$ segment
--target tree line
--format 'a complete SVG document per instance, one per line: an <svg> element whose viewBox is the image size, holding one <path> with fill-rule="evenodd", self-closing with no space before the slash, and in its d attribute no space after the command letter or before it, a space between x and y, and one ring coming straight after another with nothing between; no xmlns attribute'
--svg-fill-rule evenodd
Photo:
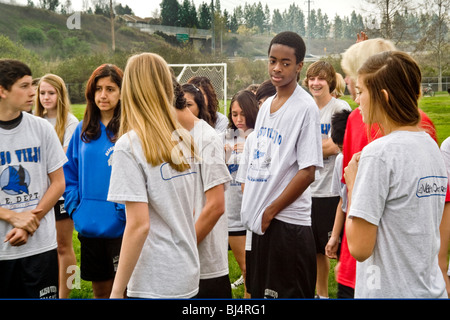
<svg viewBox="0 0 450 320"><path fill-rule="evenodd" d="M389 1L371 0L365 0L375 7L379 4L382 9L376 14L367 13L363 16L355 11L349 12L349 16L340 17L337 13L334 17L330 17L320 9L312 9L309 13L293 2L288 8L282 11L278 9L270 10L267 4L263 6L261 2L250 4L246 3L236 6L231 13L221 9L220 0L214 0L210 2L203 2L197 8L192 0L161 0L160 9L159 23L163 25L205 29L210 29L214 26L216 30L223 32L238 33L249 32L253 34L276 33L287 30L296 32L302 36L312 39L353 39L356 33L362 30L369 32L373 35L380 36L398 41L417 41L424 38L429 30L431 24L435 24L439 17L439 13L432 10L420 10L420 6L413 8L406 5L400 6L392 6L397 1L390 1L391 5L386 7L383 3Z"/></svg>

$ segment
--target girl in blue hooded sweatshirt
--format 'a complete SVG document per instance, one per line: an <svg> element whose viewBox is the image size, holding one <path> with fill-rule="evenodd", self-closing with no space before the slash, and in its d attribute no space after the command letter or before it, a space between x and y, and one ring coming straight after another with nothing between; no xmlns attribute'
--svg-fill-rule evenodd
<svg viewBox="0 0 450 320"><path fill-rule="evenodd" d="M123 72L116 65L104 64L97 68L92 74L88 81L86 89L86 98L87 104L84 118L76 128L67 151L68 162L64 166L64 171L66 182L66 189L64 194L66 210L73 220L81 245L81 279L92 282L94 298L109 298L118 261L125 221L124 206L107 201L107 197L111 172L111 162L120 122L120 94Z"/></svg>

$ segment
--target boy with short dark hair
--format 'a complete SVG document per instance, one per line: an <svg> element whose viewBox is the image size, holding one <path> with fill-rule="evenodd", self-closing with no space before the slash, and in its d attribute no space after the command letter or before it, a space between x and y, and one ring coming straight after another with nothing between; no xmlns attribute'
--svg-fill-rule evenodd
<svg viewBox="0 0 450 320"><path fill-rule="evenodd" d="M245 185L241 213L243 224L252 232L251 260L248 265L251 269L251 298L313 298L316 278L316 260L314 239L311 227L311 197L309 186L315 179L316 168L323 166L319 114L317 106L309 94L297 84L302 67L306 49L303 39L294 32L282 32L273 38L268 49L269 61L268 70L272 82L277 90L276 95L267 99L260 108L255 126L255 136L246 146L245 154L250 154L249 158L243 158L237 180Z"/></svg>
<svg viewBox="0 0 450 320"><path fill-rule="evenodd" d="M29 67L20 61L8 59L0 59L0 240L0 298L58 298L58 267L54 206L63 193L65 186L64 174L62 166L67 160L53 126L46 120L27 113L32 105L35 92Z"/></svg>

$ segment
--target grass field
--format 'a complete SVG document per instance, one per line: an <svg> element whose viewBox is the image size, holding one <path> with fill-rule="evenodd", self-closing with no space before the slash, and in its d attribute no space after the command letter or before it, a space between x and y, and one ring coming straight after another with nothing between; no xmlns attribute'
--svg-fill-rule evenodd
<svg viewBox="0 0 450 320"><path fill-rule="evenodd" d="M450 96L447 92L436 93L435 97L423 97L420 102L420 107L431 119L435 125L437 132L439 143L442 143L446 138L450 136ZM76 298L81 299L92 298L92 291L90 282L81 281L81 287L78 289L72 289L71 298ZM230 281L233 282L240 277L240 270L237 263L234 258L233 254L229 250L229 269ZM329 276L329 294L330 298L336 298L337 294L337 284L335 280L334 268L336 264L336 260L331 260L331 268ZM83 105L72 105L72 111L78 119L82 120L83 117L85 106ZM73 237L74 247L79 262L80 245L75 231ZM244 289L242 285L239 288L233 291L233 298L242 298L244 294ZM354 108L357 106L349 96L346 96L342 98L345 100Z"/></svg>

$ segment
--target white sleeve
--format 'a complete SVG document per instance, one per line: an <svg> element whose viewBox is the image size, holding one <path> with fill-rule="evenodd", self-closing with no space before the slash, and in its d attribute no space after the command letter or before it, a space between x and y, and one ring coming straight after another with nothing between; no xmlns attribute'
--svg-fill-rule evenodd
<svg viewBox="0 0 450 320"><path fill-rule="evenodd" d="M137 162L137 157L127 150L121 147L123 140L116 143L114 154L113 152L112 167L108 197L108 201L123 203L127 201L136 202L148 202L148 196L146 182L146 178L144 175L144 171L141 164Z"/></svg>

